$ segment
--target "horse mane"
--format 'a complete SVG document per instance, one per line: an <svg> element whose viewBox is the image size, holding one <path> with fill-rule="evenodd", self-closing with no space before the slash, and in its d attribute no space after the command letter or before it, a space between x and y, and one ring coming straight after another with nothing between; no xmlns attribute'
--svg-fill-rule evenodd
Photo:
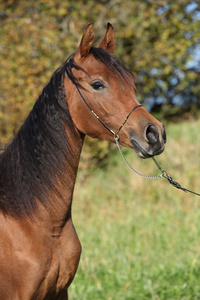
<svg viewBox="0 0 200 300"><path fill-rule="evenodd" d="M67 128L70 133L70 138L74 140L74 144L77 140L78 132L75 128L70 115L64 88L64 78L66 74L73 83L79 84L72 71L73 68L84 70L75 64L72 54L59 69L55 71L46 87L43 90L29 115L12 142L0 156L0 209L3 213L21 217L24 216L32 216L33 212L37 210L37 199L46 207L50 205L47 201L47 193L53 190L59 197L59 192L55 181L58 177L67 186L66 176L62 176L64 172L68 172L70 176L74 165L74 152L70 145L68 137L65 129ZM134 87L134 75L122 65L115 57L110 55L106 50L92 47L90 51L95 58L103 63L116 74L120 77L123 77L130 86Z"/></svg>
<svg viewBox="0 0 200 300"><path fill-rule="evenodd" d="M0 157L0 208L5 214L8 213L12 215L31 215L33 211L37 208L36 198L45 206L48 206L46 194L54 188L56 193L59 195L59 190L56 190L55 179L56 175L61 181L63 172L67 172L71 173L71 168L73 168L73 151L70 146L69 140L67 136L65 128L70 131L70 139L72 138L76 141L77 132L73 124L69 111L64 91L64 85L62 77L65 72L68 62L67 60L52 76L49 82L42 92L29 115L12 142Z"/></svg>

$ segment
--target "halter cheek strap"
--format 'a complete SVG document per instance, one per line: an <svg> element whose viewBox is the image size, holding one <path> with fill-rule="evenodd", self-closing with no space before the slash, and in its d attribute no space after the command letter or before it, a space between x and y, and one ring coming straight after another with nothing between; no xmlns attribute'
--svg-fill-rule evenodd
<svg viewBox="0 0 200 300"><path fill-rule="evenodd" d="M129 117L132 113L133 111L142 106L142 104L140 104L134 107L131 111L127 116L126 118L116 133L105 124L100 118L92 109L86 101L81 92L80 91L80 90L77 84L75 84L76 88L82 99L88 108L91 112L98 120L109 132L113 134L115 140L119 140L119 133L120 131L127 121Z"/></svg>

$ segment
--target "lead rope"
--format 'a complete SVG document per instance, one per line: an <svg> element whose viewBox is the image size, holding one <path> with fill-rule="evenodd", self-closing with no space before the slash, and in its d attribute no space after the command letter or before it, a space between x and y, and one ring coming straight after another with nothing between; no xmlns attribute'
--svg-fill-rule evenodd
<svg viewBox="0 0 200 300"><path fill-rule="evenodd" d="M184 191L185 192L189 192L195 195L200 196L200 194L190 190L183 187L169 175L166 171L162 169L160 165L155 158L156 157L152 157L152 159L156 165L157 167L161 172L161 174L157 176L150 176L144 175L138 172L130 166L130 165L127 161L122 152L121 147L120 149L119 138L114 136L115 142L121 155L123 159L126 164L131 170L132 171L139 176L146 179L159 179L163 177L163 178L167 179L170 184L178 189L180 189Z"/></svg>
<svg viewBox="0 0 200 300"><path fill-rule="evenodd" d="M150 176L144 175L138 172L130 166L130 165L127 161L122 152L121 147L120 149L119 139L118 137L114 137L115 141L116 144L121 155L123 159L126 164L131 170L132 171L139 176L146 179L158 179L163 177L163 172L161 172L161 174L157 176Z"/></svg>
<svg viewBox="0 0 200 300"><path fill-rule="evenodd" d="M188 192L198 196L200 196L200 194L191 190L187 189L183 187L168 174L167 171L163 170L162 169L158 162L156 161L155 157L152 157L153 160L156 165L162 172L162 177L166 178L169 182L169 183L175 187L184 191L184 192Z"/></svg>

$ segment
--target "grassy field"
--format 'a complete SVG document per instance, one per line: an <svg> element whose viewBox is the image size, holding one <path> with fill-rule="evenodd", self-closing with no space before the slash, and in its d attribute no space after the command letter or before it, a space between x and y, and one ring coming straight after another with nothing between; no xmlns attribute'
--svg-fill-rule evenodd
<svg viewBox="0 0 200 300"><path fill-rule="evenodd" d="M73 206L73 220L83 248L78 272L69 290L69 299L94 300L116 300L133 299L140 300L151 299L155 300L166 299L173 299L190 300L200 299L200 197L175 189L165 179L161 179L152 181L140 178L131 172L123 162L118 152L114 151L110 154L109 163L106 169L96 169L91 175L86 177L84 172L79 172L75 190ZM199 178L200 174L200 120L174 124L169 124L166 128L168 139L165 152L158 157L159 163L178 181L185 187L200 192ZM132 150L123 149L131 165L141 173L152 175L159 173L152 160L140 160Z"/></svg>

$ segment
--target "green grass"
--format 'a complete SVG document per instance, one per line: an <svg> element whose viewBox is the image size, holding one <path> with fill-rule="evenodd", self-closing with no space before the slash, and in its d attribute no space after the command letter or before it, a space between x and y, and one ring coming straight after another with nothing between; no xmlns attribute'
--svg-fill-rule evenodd
<svg viewBox="0 0 200 300"><path fill-rule="evenodd" d="M161 179L152 181L140 178L128 169L117 151L112 151L109 158L107 169L96 169L91 176L84 177L85 172L79 172L75 190L73 205L73 221L83 248L79 268L74 280L69 289L69 299L105 300L132 299L140 300L151 299L155 300L166 299L173 299L190 300L200 299L200 197L178 190L168 184L167 180ZM200 120L185 123L171 124L166 127L168 138L165 152L158 158L159 164L184 186L200 192L199 178L200 174ZM132 166L140 172L151 175L159 174L152 160L140 160L132 150L122 149Z"/></svg>

